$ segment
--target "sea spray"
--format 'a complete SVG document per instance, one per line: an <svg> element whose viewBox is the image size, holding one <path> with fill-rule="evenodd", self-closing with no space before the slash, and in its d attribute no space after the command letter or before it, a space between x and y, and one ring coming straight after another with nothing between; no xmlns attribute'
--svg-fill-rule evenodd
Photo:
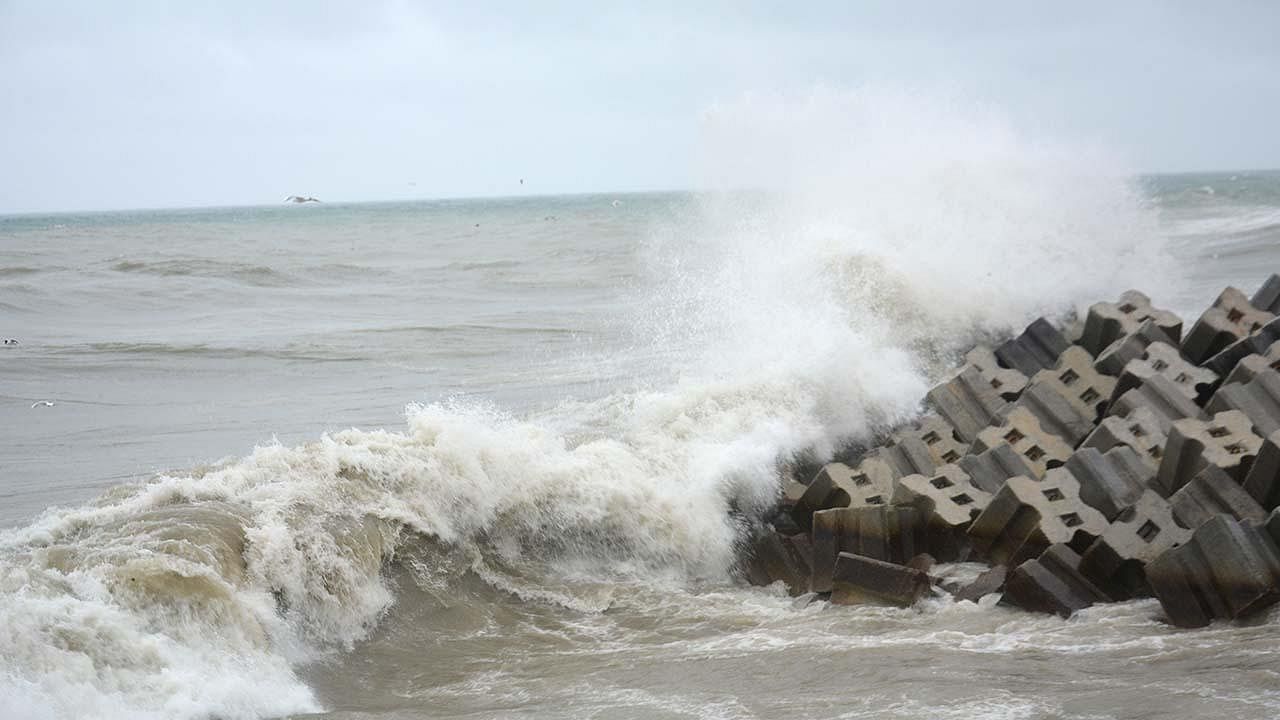
<svg viewBox="0 0 1280 720"><path fill-rule="evenodd" d="M1040 312L1066 313L1085 298L1108 297L1134 283L1161 291L1166 271L1150 217L1119 169L1076 147L1027 140L988 110L918 96L864 91L729 102L708 112L705 169L714 189L697 197L694 216L659 228L637 254L644 280L627 296L634 311L619 317L635 333L637 386L600 397L565 401L546 413L521 418L473 401L412 406L401 431L344 431L298 447L264 446L245 459L116 489L86 507L51 510L31 524L0 535L1 708L50 707L49 716L261 717L318 708L297 669L362 642L397 599L392 570L411 557L417 581L429 587L445 569L423 554L447 554L451 573L471 572L520 597L589 611L609 607L595 587L576 591L574 579L713 585L729 584L742 518L760 514L777 497L779 463L802 451L821 455L913 415L937 370L978 334L1007 331Z"/></svg>

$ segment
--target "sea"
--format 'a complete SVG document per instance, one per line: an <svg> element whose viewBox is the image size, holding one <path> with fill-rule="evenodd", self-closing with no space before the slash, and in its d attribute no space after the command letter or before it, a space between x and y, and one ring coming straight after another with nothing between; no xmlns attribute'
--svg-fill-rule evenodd
<svg viewBox="0 0 1280 720"><path fill-rule="evenodd" d="M1191 323L1227 284L1249 293L1280 266L1280 173L1256 171L1140 176L1079 165L1010 164L994 172L972 163L799 187L20 215L0 216L0 338L0 428L0 719L496 718L952 718L1280 718L1280 612L1192 631L1169 627L1153 599L1098 605L1066 620L935 595L908 609L795 602L782 587L749 587L737 567L743 540L769 513L791 474L920 416L924 394L975 343L1004 338L1040 315L1067 324L1093 304L1135 287Z"/></svg>

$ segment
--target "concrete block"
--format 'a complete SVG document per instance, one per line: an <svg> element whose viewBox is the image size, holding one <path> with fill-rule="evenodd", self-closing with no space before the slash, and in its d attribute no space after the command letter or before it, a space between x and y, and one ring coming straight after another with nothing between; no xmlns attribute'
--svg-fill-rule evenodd
<svg viewBox="0 0 1280 720"><path fill-rule="evenodd" d="M1140 386L1127 391L1112 403L1108 409L1108 416L1128 417L1132 412L1141 407L1149 408L1159 423L1161 431L1167 435L1175 421L1186 418L1201 418L1205 416L1201 408L1183 394L1174 383L1162 376L1157 375L1150 378Z"/></svg>
<svg viewBox="0 0 1280 720"><path fill-rule="evenodd" d="M1205 361L1201 365L1215 372L1221 377L1225 377L1246 357L1253 354L1265 354L1268 348L1280 340L1280 318L1275 318L1253 333L1234 342Z"/></svg>
<svg viewBox="0 0 1280 720"><path fill-rule="evenodd" d="M925 416L910 426L893 433L890 438L890 444L899 444L913 437L923 442L936 466L954 463L969 452L969 443L961 439L952 426L939 415L931 414Z"/></svg>
<svg viewBox="0 0 1280 720"><path fill-rule="evenodd" d="M791 516L800 527L807 529L811 527L811 517L815 512L826 509L854 506L887 504L892 497L894 482L898 476L893 466L880 457L865 458L855 469L843 463L828 463L822 467L791 510Z"/></svg>
<svg viewBox="0 0 1280 720"><path fill-rule="evenodd" d="M806 556L809 550L807 536L785 536L769 528L759 534L752 545L744 566L744 574L752 585L765 586L781 580L794 597L808 590L810 571L810 559Z"/></svg>
<svg viewBox="0 0 1280 720"><path fill-rule="evenodd" d="M889 563L852 553L841 552L835 563L831 603L838 605L871 604L887 604L902 607L908 607L930 592L930 581L927 573L915 568Z"/></svg>
<svg viewBox="0 0 1280 720"><path fill-rule="evenodd" d="M926 526L927 546L932 553L946 561L953 561L964 554L968 546L968 539L965 533L971 522L986 507L992 495L972 485L969 476L957 465L943 465L931 476L913 475L902 478L897 484L892 502L897 506L911 506L920 511Z"/></svg>
<svg viewBox="0 0 1280 720"><path fill-rule="evenodd" d="M1114 378L1099 373L1093 366L1094 358L1084 348L1072 346L1063 352L1054 368L1040 371L1031 378L1031 385L1045 385L1061 394L1090 424L1100 418L1112 395L1116 382Z"/></svg>
<svg viewBox="0 0 1280 720"><path fill-rule="evenodd" d="M1216 515L1223 514L1249 522L1262 522L1266 512L1248 492L1222 470L1213 466L1206 466L1185 485L1169 498L1175 516L1184 527L1195 529Z"/></svg>
<svg viewBox="0 0 1280 720"><path fill-rule="evenodd" d="M1021 335L1002 344L995 351L996 358L1002 366L1015 369L1029 377L1040 370L1053 367L1059 357L1069 346L1068 340L1044 318L1038 318L1029 325Z"/></svg>
<svg viewBox="0 0 1280 720"><path fill-rule="evenodd" d="M1154 469L1130 447L1119 445L1104 454L1093 448L1080 449L1069 458L1064 467L1079 482L1081 499L1092 507L1100 511L1107 520L1114 519L1135 502L1147 489L1155 474Z"/></svg>
<svg viewBox="0 0 1280 720"><path fill-rule="evenodd" d="M1220 515L1203 524L1184 545L1165 551L1146 567L1147 581L1171 623L1181 627L1203 627L1215 619L1237 619L1249 616L1266 609L1280 599L1277 583L1280 578L1280 553L1266 534L1254 526Z"/></svg>
<svg viewBox="0 0 1280 720"><path fill-rule="evenodd" d="M1055 614L1065 618L1098 602L1107 602L1110 598L1101 590L1083 576L1079 570L1080 556L1065 544L1054 544L1043 552L1039 557L1025 561L1009 574L1001 602L1032 611Z"/></svg>
<svg viewBox="0 0 1280 720"><path fill-rule="evenodd" d="M940 416L950 424L963 442L971 443L980 431L997 420L1007 403L974 368L967 368L952 379L931 389L928 394L928 400Z"/></svg>
<svg viewBox="0 0 1280 720"><path fill-rule="evenodd" d="M1099 372L1111 376L1118 376L1128 362L1141 357L1150 344L1159 342L1177 347L1177 341L1171 338L1150 320L1140 324L1136 330L1117 339L1097 354L1094 365Z"/></svg>
<svg viewBox="0 0 1280 720"><path fill-rule="evenodd" d="M1141 385L1154 376L1161 375L1170 381L1191 401L1199 404L1208 398L1219 380L1218 375L1211 370L1193 365L1185 360L1174 346L1160 342L1148 345L1141 358L1130 360L1114 385L1109 400L1114 400L1126 392Z"/></svg>
<svg viewBox="0 0 1280 720"><path fill-rule="evenodd" d="M1097 418L1082 411L1057 390L1047 384L1032 382L1013 406L1005 412L1006 419L1012 408L1025 408L1035 416L1043 429L1057 436L1073 447L1081 441L1092 431Z"/></svg>
<svg viewBox="0 0 1280 720"><path fill-rule="evenodd" d="M972 366L1002 398L1008 401L1016 399L1028 382L1027 376L1015 369L1001 366L992 350L985 346L977 346L964 355L964 363L961 370Z"/></svg>
<svg viewBox="0 0 1280 720"><path fill-rule="evenodd" d="M1171 312L1154 308L1148 296L1136 290L1130 290L1123 293L1117 303L1099 302L1089 308L1079 344L1091 354L1096 356L1116 340L1137 330L1144 321L1150 321L1176 343L1181 338L1182 322L1177 315Z"/></svg>
<svg viewBox="0 0 1280 720"><path fill-rule="evenodd" d="M1151 490L1144 490L1140 496L1117 516L1098 539L1083 553L1080 569L1084 575L1113 598L1119 599L1143 595L1147 593L1144 569L1146 564L1153 561L1165 551L1188 541L1193 533L1177 523L1170 503Z"/></svg>
<svg viewBox="0 0 1280 720"><path fill-rule="evenodd" d="M1201 364L1230 345L1252 334L1275 319L1274 314L1255 308L1239 290L1228 286L1188 332L1182 343L1183 354L1194 363ZM1215 372L1223 373L1215 367Z"/></svg>
<svg viewBox="0 0 1280 720"><path fill-rule="evenodd" d="M878 506L827 509L813 514L812 546L813 550L811 589L816 592L831 592L832 573L838 552L851 552L887 562L903 564L925 549L924 525L918 511L911 507Z"/></svg>
<svg viewBox="0 0 1280 720"><path fill-rule="evenodd" d="M1280 505L1280 431L1276 431L1266 437L1243 483L1243 488L1259 505L1264 511L1271 511Z"/></svg>
<svg viewBox="0 0 1280 720"><path fill-rule="evenodd" d="M1115 447L1124 446L1131 448L1154 470L1160 463L1167 438L1159 420L1151 409L1144 406L1131 411L1127 417L1110 416L1103 419L1092 433L1081 443L1081 448L1093 448L1105 453Z"/></svg>
<svg viewBox="0 0 1280 720"><path fill-rule="evenodd" d="M1271 512L1261 529L1269 536L1273 544L1280 546L1280 507Z"/></svg>
<svg viewBox="0 0 1280 720"><path fill-rule="evenodd" d="M1041 481L1025 477L1013 477L993 496L986 509L971 524L968 533L975 548L996 563L1016 566L1028 559L1036 557L1051 544L1066 543L1079 550L1085 550L1107 527L1106 517L1079 498L1079 483L1064 469L1051 470Z"/></svg>
<svg viewBox="0 0 1280 720"><path fill-rule="evenodd" d="M987 450L960 458L959 464L974 486L989 494L993 494L1001 488L1007 479L1018 476L1040 477L1024 458L1007 443L1003 442Z"/></svg>
<svg viewBox="0 0 1280 720"><path fill-rule="evenodd" d="M998 565L983 572L969 584L957 590L954 595L957 600L966 600L977 603L980 598L990 594L1002 592L1007 578L1008 568L1002 565Z"/></svg>
<svg viewBox="0 0 1280 720"><path fill-rule="evenodd" d="M1182 419L1173 423L1162 460L1157 472L1154 488L1164 497L1169 497L1179 490L1206 466L1214 466L1224 471L1238 482L1242 481L1261 447L1262 439L1253 433L1251 420L1242 412L1233 410L1215 414L1211 420Z"/></svg>
<svg viewBox="0 0 1280 720"><path fill-rule="evenodd" d="M1043 476L1047 469L1063 464L1072 453L1072 446L1063 441L1060 437L1045 430L1037 417L1024 407L1019 406L1010 411L1004 423L997 427L990 427L980 432L972 448L977 452L987 451L1003 443L1009 445L1033 471L1036 476Z"/></svg>
<svg viewBox="0 0 1280 720"><path fill-rule="evenodd" d="M1267 369L1246 383L1236 383L1224 385L1215 393L1206 406L1207 412L1216 413L1231 410L1242 411L1252 422L1254 431L1259 435L1266 436L1280 429L1280 372Z"/></svg>
<svg viewBox="0 0 1280 720"><path fill-rule="evenodd" d="M1280 313L1280 275L1271 274L1250 299L1250 304L1256 308L1274 314Z"/></svg>
<svg viewBox="0 0 1280 720"><path fill-rule="evenodd" d="M893 477L897 478L913 474L928 474L933 472L936 466L928 447L922 439L908 437L898 442L875 449L865 455L861 464L873 459L883 460L891 469Z"/></svg>
<svg viewBox="0 0 1280 720"><path fill-rule="evenodd" d="M1222 385L1245 383L1251 381L1258 375L1268 370L1280 370L1280 343L1273 343L1264 354L1251 354L1240 360L1223 381Z"/></svg>

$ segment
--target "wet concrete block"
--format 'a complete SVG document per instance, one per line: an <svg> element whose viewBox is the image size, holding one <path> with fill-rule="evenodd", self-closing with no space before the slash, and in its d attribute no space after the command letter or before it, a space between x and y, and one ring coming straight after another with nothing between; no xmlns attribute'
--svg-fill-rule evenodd
<svg viewBox="0 0 1280 720"><path fill-rule="evenodd" d="M1147 489L1155 474L1154 469L1130 447L1119 445L1104 454L1093 448L1080 449L1069 458L1064 467L1079 482L1081 499L1092 507L1100 511L1106 519L1112 520L1135 502Z"/></svg>
<svg viewBox="0 0 1280 720"><path fill-rule="evenodd" d="M751 585L766 586L780 580L788 587L790 594L798 595L808 590L810 571L810 561L807 556L808 538L804 536L785 536L769 528L762 532L755 539L744 566L744 574Z"/></svg>
<svg viewBox="0 0 1280 720"><path fill-rule="evenodd" d="M1177 523L1170 503L1151 490L1144 490L1140 496L1117 516L1098 539L1083 553L1080 569L1084 575L1113 598L1120 599L1147 594L1144 567L1167 550L1185 543L1193 533Z"/></svg>
<svg viewBox="0 0 1280 720"><path fill-rule="evenodd" d="M1188 332L1182 343L1183 354L1194 363L1201 364L1230 345L1252 334L1275 319L1274 314L1255 308L1239 290L1228 286ZM1215 367L1215 372L1223 373Z"/></svg>
<svg viewBox="0 0 1280 720"><path fill-rule="evenodd" d="M1280 431L1276 431L1266 437L1243 483L1244 490L1267 512L1280 506Z"/></svg>
<svg viewBox="0 0 1280 720"><path fill-rule="evenodd" d="M1065 398L1077 410L1080 415L1091 423L1098 419L1112 395L1116 383L1116 379L1100 373L1093 368L1094 358L1083 347L1071 346L1059 356L1057 364L1054 368L1040 371L1031 378L1031 385L1046 385Z"/></svg>
<svg viewBox="0 0 1280 720"><path fill-rule="evenodd" d="M970 367L976 369L983 379L1004 399L1008 401L1015 400L1027 384L1028 380L1027 376L1015 369L1001 366L995 355L993 350L985 346L977 346L964 355L964 363L961 370Z"/></svg>
<svg viewBox="0 0 1280 720"><path fill-rule="evenodd" d="M970 443L961 439L952 426L939 415L931 414L925 416L909 427L895 432L890 437L890 444L899 444L913 437L923 442L935 466L939 466L955 462L968 453Z"/></svg>
<svg viewBox="0 0 1280 720"><path fill-rule="evenodd" d="M1184 359L1177 348L1161 342L1150 344L1145 350L1142 357L1129 362L1113 386L1113 392L1109 399L1113 400L1128 391L1141 385L1156 375L1161 375L1170 381L1192 402L1201 403L1209 397L1220 378L1213 371L1193 365Z"/></svg>
<svg viewBox="0 0 1280 720"><path fill-rule="evenodd" d="M1009 574L1001 602L1032 611L1058 615L1065 618L1096 603L1109 601L1108 596L1080 573L1079 568L1081 557L1069 547L1063 544L1054 544L1043 552L1038 558L1028 560L1022 563Z"/></svg>
<svg viewBox="0 0 1280 720"><path fill-rule="evenodd" d="M998 565L983 572L969 584L957 590L954 595L957 600L966 600L977 603L980 598L990 594L1002 592L1007 578L1008 568L1002 565Z"/></svg>
<svg viewBox="0 0 1280 720"><path fill-rule="evenodd" d="M974 368L967 368L952 379L931 389L928 394L928 400L937 413L951 425L961 440L967 443L973 442L979 432L997 420L1007 403Z"/></svg>
<svg viewBox="0 0 1280 720"><path fill-rule="evenodd" d="M972 485L969 476L957 465L943 465L931 476L913 475L902 478L898 483L892 501L896 506L910 506L918 509L925 520L928 547L932 553L946 561L952 561L966 553L969 539L965 533L971 522L986 507L992 495Z"/></svg>
<svg viewBox="0 0 1280 720"><path fill-rule="evenodd" d="M1044 318L1039 318L1028 325L1021 335L1002 344L995 351L996 358L1002 366L1015 369L1029 377L1041 370L1053 367L1056 363L1058 357L1069 347L1069 343L1058 330Z"/></svg>
<svg viewBox="0 0 1280 720"><path fill-rule="evenodd" d="M1216 515L1225 514L1237 519L1259 523L1265 516L1265 511L1248 492L1222 470L1213 466L1207 466L1169 498L1175 516L1184 527L1195 529Z"/></svg>
<svg viewBox="0 0 1280 720"><path fill-rule="evenodd" d="M1214 466L1224 471L1238 482L1242 481L1261 447L1262 439L1253 433L1251 420L1242 412L1233 410L1218 413L1208 420L1185 419L1174 422L1170 431L1164 454L1153 486L1162 496L1169 497L1179 490L1206 466Z"/></svg>
<svg viewBox="0 0 1280 720"><path fill-rule="evenodd" d="M1256 527L1219 514L1202 525L1185 544L1166 551L1146 567L1147 581L1171 623L1181 627L1203 627L1215 619L1237 619L1247 617L1266 609L1280 599L1280 553L1267 535Z"/></svg>
<svg viewBox="0 0 1280 720"><path fill-rule="evenodd" d="M885 562L853 553L841 552L835 563L831 603L839 605L872 604L887 604L902 607L908 607L930 592L930 581L927 573L915 568Z"/></svg>
<svg viewBox="0 0 1280 720"><path fill-rule="evenodd" d="M1147 407L1139 407L1129 413L1127 417L1110 416L1103 419L1091 434L1081 443L1081 448L1093 448L1105 453L1118 446L1126 446L1133 449L1153 470L1159 465L1167 439L1160 422L1151 409Z"/></svg>
<svg viewBox="0 0 1280 720"><path fill-rule="evenodd" d="M920 514L914 507L857 507L828 509L813 514L812 544L813 552L811 590L818 592L831 592L832 574L836 557L840 552L851 552L887 562L902 564L926 549L925 527Z"/></svg>
<svg viewBox="0 0 1280 720"><path fill-rule="evenodd" d="M872 457L866 459L855 468L842 463L829 463L823 466L807 487L790 512L799 527L807 529L811 527L811 515L820 510L853 506L887 504L891 498L897 474L893 467L882 458Z"/></svg>
<svg viewBox="0 0 1280 720"><path fill-rule="evenodd" d="M1092 431L1097 418L1082 411L1057 390L1047 384L1032 382L1013 407L1027 409L1037 418L1042 428L1062 439L1069 445L1074 447ZM1010 411L1006 410L1006 418Z"/></svg>
<svg viewBox="0 0 1280 720"><path fill-rule="evenodd" d="M992 499L985 510L971 524L968 533L975 548L995 564L1018 565L1028 559L1036 557L1054 543L1066 543L1078 550L1085 550L1107 528L1107 520L1100 512L1083 502L1079 496L1079 484L1065 468L1052 470L1040 481L1025 477L1012 477Z"/></svg>
<svg viewBox="0 0 1280 720"><path fill-rule="evenodd" d="M1152 321L1148 320L1139 325L1137 330L1120 337L1097 354L1094 366L1099 372L1111 376L1117 376L1122 372L1125 365L1132 360L1141 358L1150 344L1158 342L1177 347L1178 342L1165 333Z"/></svg>
<svg viewBox="0 0 1280 720"><path fill-rule="evenodd" d="M1258 375L1268 370L1280 370L1280 342L1271 344L1263 354L1251 354L1240 360L1223 381L1223 385L1242 383L1246 383L1252 380Z"/></svg>
<svg viewBox="0 0 1280 720"><path fill-rule="evenodd" d="M1217 413L1229 410L1238 410L1247 415L1252 422L1254 431L1261 435L1266 436L1280 429L1280 372L1267 369L1246 383L1236 383L1224 385L1215 393L1206 406L1206 410L1211 413Z"/></svg>
<svg viewBox="0 0 1280 720"><path fill-rule="evenodd" d="M959 464L968 476L974 486L989 494L997 492L1009 478L1019 476L1040 477L1025 459L1007 443L1003 442L984 451L960 458Z"/></svg>
<svg viewBox="0 0 1280 720"><path fill-rule="evenodd" d="M1167 435L1175 421L1186 418L1205 418L1201 408L1185 396L1174 383L1162 376L1157 375L1148 379L1140 386L1127 391L1112 403L1108 409L1108 416L1128 417L1135 410L1142 407L1148 408L1154 415L1160 426L1161 431Z"/></svg>
<svg viewBox="0 0 1280 720"><path fill-rule="evenodd" d="M988 428L980 432L972 448L977 452L984 452L1002 444L1008 444L1033 471L1036 476L1043 476L1047 469L1065 463L1072 453L1072 446L1063 441L1062 437L1044 430L1039 419L1026 408L1019 406L1010 411L1003 425Z"/></svg>
<svg viewBox="0 0 1280 720"><path fill-rule="evenodd" d="M1176 343L1181 337L1182 321L1175 313L1153 307L1149 297L1139 291L1130 290L1123 293L1117 303L1102 302L1093 304L1089 309L1079 344L1091 354L1096 356L1115 341L1136 331L1144 321L1149 321Z"/></svg>
<svg viewBox="0 0 1280 720"><path fill-rule="evenodd" d="M928 447L922 439L912 437L908 437L890 445L873 450L864 457L863 463L875 458L882 460L890 467L892 474L895 478L913 474L928 474L933 472L936 466Z"/></svg>
<svg viewBox="0 0 1280 720"><path fill-rule="evenodd" d="M1280 340L1280 318L1275 318L1253 333L1231 344L1200 364L1223 377L1228 376L1238 364L1246 357L1253 354L1265 354L1270 347Z"/></svg>

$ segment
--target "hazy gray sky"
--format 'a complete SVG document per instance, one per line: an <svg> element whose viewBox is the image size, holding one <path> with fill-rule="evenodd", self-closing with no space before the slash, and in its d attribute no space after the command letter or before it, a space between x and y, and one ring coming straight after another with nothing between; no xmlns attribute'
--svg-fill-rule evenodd
<svg viewBox="0 0 1280 720"><path fill-rule="evenodd" d="M698 153L700 116L713 104L755 93L863 86L934 88L997 106L1026 132L1085 138L1116 149L1137 169L1147 171L1280 167L1280 2L977 3L873 2L750 3L434 2L149 3L0 0L0 212L273 203L295 193L346 200L681 188L696 184L692 159Z"/></svg>

